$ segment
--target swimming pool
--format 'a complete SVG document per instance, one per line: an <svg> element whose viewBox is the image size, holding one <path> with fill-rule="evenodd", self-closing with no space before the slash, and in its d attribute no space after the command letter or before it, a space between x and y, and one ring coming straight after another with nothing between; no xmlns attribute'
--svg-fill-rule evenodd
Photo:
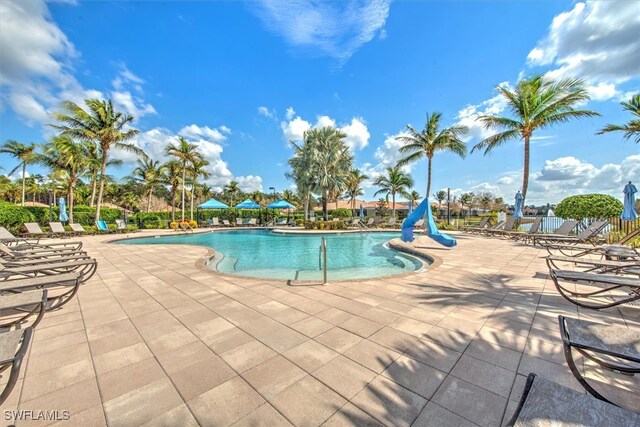
<svg viewBox="0 0 640 427"><path fill-rule="evenodd" d="M319 267L319 249L322 236L327 240L327 263L329 280L346 280L397 275L418 270L423 267L423 263L414 257L403 254L387 247L386 242L400 235L396 232L370 232L335 234L288 234L274 233L268 230L232 230L185 235L139 238L119 241L123 244L184 244L205 246L215 249L216 255L207 267L224 273L255 277L298 280L321 280L322 272Z"/></svg>

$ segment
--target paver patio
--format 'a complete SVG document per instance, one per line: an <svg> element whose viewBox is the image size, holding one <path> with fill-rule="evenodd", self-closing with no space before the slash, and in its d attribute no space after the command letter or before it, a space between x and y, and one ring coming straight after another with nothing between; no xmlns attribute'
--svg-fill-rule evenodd
<svg viewBox="0 0 640 427"><path fill-rule="evenodd" d="M557 325L557 314L593 319L640 329L640 308L628 306L596 312L571 305L559 296L546 274L545 251L504 240L457 234L459 246L449 251L421 237L415 244L442 259L442 264L427 271L401 277L333 283L328 286L287 286L284 282L217 275L198 267L195 262L207 254L207 248L183 245L120 245L107 243L113 236L83 237L84 248L100 262L97 274L82 287L77 297L59 311L47 313L37 329L19 382L0 413L6 410L69 410L69 421L15 422L19 425L103 426L156 426L397 425L429 426L460 425L495 426L506 423L515 409L529 371L582 391L565 363ZM640 379L589 368L602 381L638 397ZM631 397L629 405L639 404Z"/></svg>

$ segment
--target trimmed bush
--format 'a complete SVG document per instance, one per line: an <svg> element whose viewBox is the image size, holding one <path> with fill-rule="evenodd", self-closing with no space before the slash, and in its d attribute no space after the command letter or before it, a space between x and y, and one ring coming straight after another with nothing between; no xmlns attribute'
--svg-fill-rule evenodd
<svg viewBox="0 0 640 427"><path fill-rule="evenodd" d="M346 223L342 221L308 221L304 223L305 229L318 230L343 230L347 229Z"/></svg>
<svg viewBox="0 0 640 427"><path fill-rule="evenodd" d="M586 195L579 195L567 197L558 204L555 210L556 216L566 219L582 220L586 218L593 219L604 219L619 216L621 215L623 208L622 202L612 196L601 194L588 194Z"/></svg>
<svg viewBox="0 0 640 427"><path fill-rule="evenodd" d="M350 209L342 208L338 208L328 212L334 218L348 218L352 217L352 212Z"/></svg>
<svg viewBox="0 0 640 427"><path fill-rule="evenodd" d="M22 232L23 224L26 222L35 222L37 217L26 207L19 206L5 202L0 202L0 224L14 234L18 234Z"/></svg>

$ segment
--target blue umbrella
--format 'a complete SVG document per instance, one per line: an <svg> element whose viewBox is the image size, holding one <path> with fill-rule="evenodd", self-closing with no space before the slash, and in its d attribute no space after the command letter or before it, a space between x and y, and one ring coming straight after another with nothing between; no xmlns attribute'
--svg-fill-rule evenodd
<svg viewBox="0 0 640 427"><path fill-rule="evenodd" d="M364 218L365 214L364 213L364 207L362 203L360 205L360 209L359 216L360 218Z"/></svg>
<svg viewBox="0 0 640 427"><path fill-rule="evenodd" d="M411 200L410 202L409 200L408 211L408 215L410 215L413 211L413 200Z"/></svg>
<svg viewBox="0 0 640 427"><path fill-rule="evenodd" d="M266 206L266 208L271 209L292 209L296 207L289 203L284 200L280 199Z"/></svg>
<svg viewBox="0 0 640 427"><path fill-rule="evenodd" d="M239 204L234 207L237 209L259 209L260 205L249 199L246 199L246 200Z"/></svg>
<svg viewBox="0 0 640 427"><path fill-rule="evenodd" d="M638 193L636 188L630 181L624 188L624 206L623 211L621 215L622 220L630 221L634 220L638 218L638 216L634 209L635 203L635 193Z"/></svg>
<svg viewBox="0 0 640 427"><path fill-rule="evenodd" d="M68 222L69 220L66 207L66 201L65 199L61 197L58 202L59 202L59 221L64 222Z"/></svg>
<svg viewBox="0 0 640 427"><path fill-rule="evenodd" d="M198 206L198 209L227 209L229 206L213 198L203 203Z"/></svg>
<svg viewBox="0 0 640 427"><path fill-rule="evenodd" d="M523 197L519 190L515 197L515 204L513 217L517 219L519 219L523 217L522 209Z"/></svg>

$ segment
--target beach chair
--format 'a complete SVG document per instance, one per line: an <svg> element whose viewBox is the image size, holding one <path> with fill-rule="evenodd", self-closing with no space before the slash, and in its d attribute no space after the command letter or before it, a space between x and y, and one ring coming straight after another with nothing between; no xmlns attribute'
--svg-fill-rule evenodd
<svg viewBox="0 0 640 427"><path fill-rule="evenodd" d="M640 373L640 330L623 326L602 324L580 319L571 318L559 315L558 320L565 358L570 369L576 379L592 396L609 403L616 404L596 390L580 371L573 356L574 351L599 365L602 369L618 371L625 374L634 375Z"/></svg>
<svg viewBox="0 0 640 427"><path fill-rule="evenodd" d="M484 231L485 235L490 236L494 236L501 237L504 233L508 233L514 231L515 225L516 227L517 219L513 217L509 217L501 229L488 229Z"/></svg>
<svg viewBox="0 0 640 427"><path fill-rule="evenodd" d="M369 218L366 223L365 226L368 228L372 228L374 225L374 218Z"/></svg>
<svg viewBox="0 0 640 427"><path fill-rule="evenodd" d="M68 242L46 243L41 243L39 238L34 238L16 237L5 228L0 226L0 241L15 250L25 250L47 248L53 249L54 248L68 248L72 247L79 250L82 246L82 242L78 241Z"/></svg>
<svg viewBox="0 0 640 427"><path fill-rule="evenodd" d="M247 224L247 226L249 226L253 227L257 226L257 219L255 218L250 218Z"/></svg>
<svg viewBox="0 0 640 427"><path fill-rule="evenodd" d="M421 218L414 224L414 228L420 229L424 228L425 224L425 220Z"/></svg>
<svg viewBox="0 0 640 427"><path fill-rule="evenodd" d="M474 233L479 232L485 229L487 226L491 218L488 216L484 216L481 220L477 226L465 226L460 228L461 230L462 231L470 233Z"/></svg>
<svg viewBox="0 0 640 427"><path fill-rule="evenodd" d="M505 226L506 222L507 221L500 221L491 227L480 229L477 230L477 233L485 235L489 235L494 232L501 230Z"/></svg>
<svg viewBox="0 0 640 427"><path fill-rule="evenodd" d="M226 227L231 227L231 223L227 220L223 220L223 225Z"/></svg>
<svg viewBox="0 0 640 427"><path fill-rule="evenodd" d="M86 231L82 225L78 223L69 223L69 225L73 232L77 235L81 235L86 234Z"/></svg>
<svg viewBox="0 0 640 427"><path fill-rule="evenodd" d="M4 403L12 391L19 377L22 363L32 338L33 329L30 327L27 328L3 332L0 333L0 372L10 369L8 379L0 395L0 405Z"/></svg>
<svg viewBox="0 0 640 427"><path fill-rule="evenodd" d="M506 425L512 427L540 427L544 426L563 427L588 426L631 427L640 425L640 414L624 409L548 380L530 372L527 378L522 396L513 417Z"/></svg>
<svg viewBox="0 0 640 427"><path fill-rule="evenodd" d="M549 265L550 277L561 296L570 302L581 307L593 309L602 309L632 302L640 299L640 279L624 275L602 274L556 269ZM633 270L626 269L625 272L634 274Z"/></svg>
<svg viewBox="0 0 640 427"><path fill-rule="evenodd" d="M565 245L585 243L595 243L598 235L609 223L607 220L598 220L586 227L585 230L576 236L542 235L536 238L536 241L543 246L560 243Z"/></svg>
<svg viewBox="0 0 640 427"><path fill-rule="evenodd" d="M217 217L213 217L211 220L211 226L214 227L218 227L222 224L219 223L219 218Z"/></svg>
<svg viewBox="0 0 640 427"><path fill-rule="evenodd" d="M86 252L77 250L71 247L67 248L63 248L51 249L47 248L27 250L16 250L12 247L8 246L3 243L0 243L0 259L9 261L20 260L61 258L65 257L78 255L87 256Z"/></svg>
<svg viewBox="0 0 640 427"><path fill-rule="evenodd" d="M8 280L22 276L34 277L41 276L48 276L74 272L83 274L84 282L92 277L97 269L97 261L91 258L79 256L67 259L53 260L36 260L39 262L25 261L7 261L0 258L0 280Z"/></svg>
<svg viewBox="0 0 640 427"><path fill-rule="evenodd" d="M28 236L51 237L55 237L57 233L45 233L40 227L38 223L24 223L24 226L27 231L24 235Z"/></svg>
<svg viewBox="0 0 640 427"><path fill-rule="evenodd" d="M126 231L127 225L126 227L126 222L122 219L115 219L116 226L116 230L117 232L121 232Z"/></svg>
<svg viewBox="0 0 640 427"><path fill-rule="evenodd" d="M392 218L388 219L390 220L385 224L385 227L395 227L396 223L396 219L392 217Z"/></svg>
<svg viewBox="0 0 640 427"><path fill-rule="evenodd" d="M5 328L10 329L20 324L20 328L24 328L24 323L32 316L37 316L30 326L34 328L39 324L46 310L47 296L47 290L35 290L25 292L3 295L0 299L0 328Z"/></svg>
<svg viewBox="0 0 640 427"><path fill-rule="evenodd" d="M559 228L554 231L554 233L540 233L539 235L535 235L531 238L533 246L537 245L538 239L550 238L551 239L555 237L563 237L568 236L575 229L578 224L578 221L572 220L566 220L561 224Z"/></svg>
<svg viewBox="0 0 640 427"><path fill-rule="evenodd" d="M530 238L538 232L542 223L542 216L538 216L534 218L528 231L524 232L516 231L505 231L501 234L505 237L526 243Z"/></svg>
<svg viewBox="0 0 640 427"><path fill-rule="evenodd" d="M117 231L114 229L110 229L104 220L100 220L95 222L97 229L100 233L114 233Z"/></svg>
<svg viewBox="0 0 640 427"><path fill-rule="evenodd" d="M278 219L275 224L276 226L285 225L287 224L287 219L285 218L278 218Z"/></svg>
<svg viewBox="0 0 640 427"><path fill-rule="evenodd" d="M556 252L568 257L582 257L591 255L595 255L603 257L607 259L636 260L640 260L640 253L634 248L625 244L640 236L640 227L630 233L614 244L605 244L600 246L573 244L555 243L551 243L545 246L550 255L554 255Z"/></svg>
<svg viewBox="0 0 640 427"><path fill-rule="evenodd" d="M54 310L63 306L75 296L78 291L81 284L87 280L81 272L65 273L33 277L17 274L5 280L0 280L0 302L7 296L18 295L21 293L46 290L46 295L45 310L49 311Z"/></svg>
<svg viewBox="0 0 640 427"><path fill-rule="evenodd" d="M64 237L75 234L72 232L67 232L61 222L49 222L49 225L52 233L54 233L59 236Z"/></svg>

